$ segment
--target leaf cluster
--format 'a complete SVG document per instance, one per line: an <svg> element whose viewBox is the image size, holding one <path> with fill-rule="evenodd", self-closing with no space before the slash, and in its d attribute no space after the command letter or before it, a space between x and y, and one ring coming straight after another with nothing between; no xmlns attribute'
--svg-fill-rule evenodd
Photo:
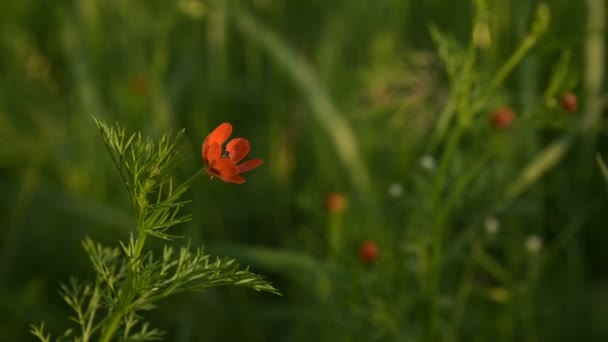
<svg viewBox="0 0 608 342"><path fill-rule="evenodd" d="M166 134L157 141L142 138L140 132L129 135L120 126L110 127L100 120L95 119L103 140L131 198L136 220L136 230L131 233L128 243L120 242L120 247L105 247L89 238L85 239L83 246L89 257L96 275L95 281L80 281L74 278L66 285L61 285L61 296L75 313L70 319L77 324L77 330L69 329L55 340L89 341L93 339L108 341L117 338L121 341L145 341L162 339L162 331L150 327L139 313L154 309L158 301L173 295L189 291L201 291L212 287L234 285L279 294L277 290L261 276L241 267L233 258L211 258L201 246L192 251L189 244L176 250L170 246L164 246L160 257L144 248L147 236L168 240L177 237L166 232L169 228L189 220L191 215L180 214L180 210L189 202L180 198L204 170L200 171L183 183L177 185L171 174L181 157L177 147L184 130L175 135ZM45 332L44 324L32 327L32 333L42 341L51 341L51 335Z"/></svg>

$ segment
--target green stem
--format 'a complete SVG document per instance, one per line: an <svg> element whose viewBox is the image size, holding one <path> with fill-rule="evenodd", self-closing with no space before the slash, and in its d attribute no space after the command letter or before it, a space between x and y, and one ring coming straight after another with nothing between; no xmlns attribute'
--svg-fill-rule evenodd
<svg viewBox="0 0 608 342"><path fill-rule="evenodd" d="M138 238L134 255L133 255L132 259L137 262L139 259L142 253L145 242L147 237L147 233L141 230L138 234ZM136 270L132 269L131 271L133 272Z"/></svg>
<svg viewBox="0 0 608 342"><path fill-rule="evenodd" d="M342 236L341 238L342 222L342 213L330 213L328 220L328 230L329 258L335 261L339 256L341 252Z"/></svg>
<svg viewBox="0 0 608 342"><path fill-rule="evenodd" d="M501 67L492 80L490 84L490 88L494 89L501 85L507 77L513 70L522 60L531 48L534 46L538 39L538 36L529 34L522 43L505 64Z"/></svg>
<svg viewBox="0 0 608 342"><path fill-rule="evenodd" d="M467 302L472 292L473 288L472 280L473 276L475 255L480 247L478 241L474 241L472 244L471 250L466 262L461 280L458 287L454 308L454 312L451 327L451 335L449 341L453 341L457 340L458 332L467 304Z"/></svg>
<svg viewBox="0 0 608 342"><path fill-rule="evenodd" d="M427 336L427 340L432 341L436 340L436 331L438 315L437 301L437 297L440 291L441 277L441 264L445 223L448 216L445 210L449 210L442 207L440 202L442 193L447 175L449 165L456 152L460 141L464 133L462 126L459 126L452 131L450 136L436 176L436 182L433 189L432 206L436 218L433 227L433 236L428 289L429 311L429 316Z"/></svg>
<svg viewBox="0 0 608 342"><path fill-rule="evenodd" d="M536 43L541 36L545 33L549 26L550 18L550 13L549 8L546 4L542 3L536 7L534 22L533 20L530 31L522 43L505 64L501 68L497 73L490 85L490 89L499 86L511 72L521 61L529 51Z"/></svg>
<svg viewBox="0 0 608 342"><path fill-rule="evenodd" d="M602 108L601 91L604 76L605 56L605 37L604 33L605 23L605 0L587 0L588 17L587 24L587 35L585 45L585 62L584 87L586 95L586 111L584 116L583 125L587 134L587 146L591 151L595 143L596 135L593 131L596 130L600 121Z"/></svg>
<svg viewBox="0 0 608 342"><path fill-rule="evenodd" d="M146 225L143 212L143 208L138 208L138 202L134 200L134 204L138 212L137 227L137 239L133 253L130 257L130 266L129 273L122 288L121 295L118 304L119 308L113 312L108 319L108 323L100 338L100 342L106 342L110 341L120 326L121 319L130 311L129 306L133 296L132 290L133 286L133 280L137 272L139 260L143 252L148 233L145 226ZM176 192L184 191L197 179L206 172L204 167L180 185Z"/></svg>
<svg viewBox="0 0 608 342"><path fill-rule="evenodd" d="M102 342L109 342L112 338L119 327L122 319L127 312L126 308L131 300L132 294L131 292L134 275L137 271L133 264L137 264L144 247L147 236L147 234L143 228L144 227L138 226L138 237L134 253L130 259L130 267L128 276L122 288L121 296L122 298L118 300L119 309L113 312L109 319L109 322L102 335L99 340Z"/></svg>
<svg viewBox="0 0 608 342"><path fill-rule="evenodd" d="M118 328L121 320L123 316L123 312L119 311L114 312L110 318L110 319L109 323L107 327L104 331L99 341L102 342L109 342Z"/></svg>

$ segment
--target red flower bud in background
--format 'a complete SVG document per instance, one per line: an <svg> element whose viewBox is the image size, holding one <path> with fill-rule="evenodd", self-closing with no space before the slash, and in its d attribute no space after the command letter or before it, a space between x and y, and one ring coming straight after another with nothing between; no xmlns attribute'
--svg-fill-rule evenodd
<svg viewBox="0 0 608 342"><path fill-rule="evenodd" d="M367 240L362 243L359 249L359 257L363 262L370 263L376 261L379 256L379 250L378 246L376 242L372 240Z"/></svg>
<svg viewBox="0 0 608 342"><path fill-rule="evenodd" d="M137 73L130 76L128 82L129 89L132 95L140 97L147 95L150 91L150 81L146 75L141 73Z"/></svg>
<svg viewBox="0 0 608 342"><path fill-rule="evenodd" d="M568 112L576 112L578 109L578 100L575 94L570 92L569 92L562 94L561 100L561 104L562 108Z"/></svg>
<svg viewBox="0 0 608 342"><path fill-rule="evenodd" d="M491 116L491 123L495 129L504 129L510 127L515 117L515 113L511 107L505 107L507 106L496 109Z"/></svg>
<svg viewBox="0 0 608 342"><path fill-rule="evenodd" d="M347 202L345 197L342 193L332 192L327 194L326 199L326 206L330 213L339 213L343 211L346 206Z"/></svg>

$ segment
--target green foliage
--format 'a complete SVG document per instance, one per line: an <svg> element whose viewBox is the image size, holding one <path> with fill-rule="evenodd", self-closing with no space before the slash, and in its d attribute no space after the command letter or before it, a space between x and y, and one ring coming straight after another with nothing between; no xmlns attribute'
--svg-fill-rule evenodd
<svg viewBox="0 0 608 342"><path fill-rule="evenodd" d="M173 236L164 233L171 227L189 220L189 216L179 216L181 208L189 201L179 201L182 195L203 170L179 186L175 186L171 173L180 160L180 153L178 149L178 143L183 134L183 130L174 137L163 135L157 144L148 139L142 139L141 134L137 133L127 136L124 129L117 126L114 130L102 122L96 120L104 142L108 149L113 161L121 176L131 199L136 215L136 221L140 231L140 236L150 235L164 239L169 239ZM128 257L141 254L138 246L130 244L125 250ZM134 239L129 240L133 243Z"/></svg>
<svg viewBox="0 0 608 342"><path fill-rule="evenodd" d="M127 136L125 128L109 126L95 118L103 140L130 196L136 218L137 229L131 235L128 244L120 243L122 249L105 247L89 238L85 239L83 246L91 261L97 278L91 282L82 282L73 278L69 285L62 285L61 293L64 300L75 313L70 319L78 325L78 331L68 330L56 341L61 341L68 337L76 341L89 341L95 339L110 341L116 336L125 341L142 341L159 340L163 335L160 330L152 329L139 313L153 309L158 301L183 292L204 290L212 287L232 285L248 287L258 291L264 291L279 294L277 290L260 276L240 267L234 259L213 259L199 247L193 254L189 246L180 248L177 254L171 246L164 246L161 258L154 256L153 252L144 250L146 238L150 236L167 240L176 237L165 232L170 228L189 220L189 216L178 216L180 211L187 202L180 199L192 183L203 173L204 168L188 180L175 186L171 173L179 161L179 140L182 134L176 136L164 135L156 142L149 139L143 139L138 132ZM51 336L44 331L44 324L32 327L32 333L43 341L51 341Z"/></svg>
<svg viewBox="0 0 608 342"><path fill-rule="evenodd" d="M0 200L0 329L3 341L27 341L30 322L46 322L31 329L38 338L56 339L101 338L116 340L158 338L168 341L558 341L607 341L608 312L606 206L606 168L598 156L606 153L605 46L605 1L395 0L257 0L101 1L68 2L7 1L0 4L0 184L4 195ZM251 143L251 155L265 161L241 186L202 181L202 171L186 182L189 170L201 169L201 139L221 122L231 122ZM248 288L273 291L248 271L229 262L234 258L270 276L284 296L254 295ZM497 125L493 115L507 106L513 115L509 125ZM563 93L575 94L579 102L576 113L563 108ZM107 149L92 132L91 112L104 117L96 120ZM340 195L346 206L329 206L329 193ZM360 249L370 241L377 246L375 258ZM135 134L104 122L116 122L140 132ZM244 286L213 287L242 282ZM59 281L63 299L55 294Z"/></svg>

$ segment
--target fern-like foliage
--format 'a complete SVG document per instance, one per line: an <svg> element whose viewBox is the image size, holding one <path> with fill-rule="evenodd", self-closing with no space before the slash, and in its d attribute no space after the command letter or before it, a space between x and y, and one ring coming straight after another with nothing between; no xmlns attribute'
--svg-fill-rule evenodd
<svg viewBox="0 0 608 342"><path fill-rule="evenodd" d="M125 129L119 126L111 127L95 118L98 129L131 199L136 220L136 228L131 234L128 242L120 242L116 247L105 247L90 238L83 240L83 247L89 257L96 275L93 281L81 281L73 277L68 284L62 284L60 294L73 311L72 321L76 324L76 328L67 330L54 340L45 329L44 323L31 328L31 333L44 342L59 341L143 341L162 340L163 333L146 322L141 313L153 309L158 301L179 293L204 290L211 287L232 285L248 287L255 290L279 294L277 290L261 276L241 267L234 259L212 257L204 252L203 247L192 249L189 243L176 251L173 247L165 246L160 256L144 249L147 236L168 240L177 237L167 232L171 227L189 220L191 216L180 212L189 201L180 199L194 181L204 173L202 169L184 183L177 184L171 173L182 157L178 145L184 131L174 135L166 134L157 141L142 138L140 133L127 134Z"/></svg>

